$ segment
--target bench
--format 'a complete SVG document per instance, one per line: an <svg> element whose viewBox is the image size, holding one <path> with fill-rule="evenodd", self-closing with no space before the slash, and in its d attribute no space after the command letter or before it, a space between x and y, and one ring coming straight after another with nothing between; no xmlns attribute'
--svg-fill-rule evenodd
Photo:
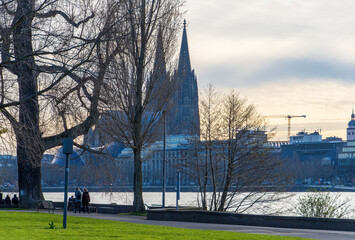
<svg viewBox="0 0 355 240"><path fill-rule="evenodd" d="M52 201L46 200L39 200L37 206L37 211L39 211L39 209L48 209L48 213L50 213L51 209L54 214L54 212L55 208Z"/></svg>
<svg viewBox="0 0 355 240"><path fill-rule="evenodd" d="M97 207L95 206L89 206L89 212L92 213L97 213Z"/></svg>

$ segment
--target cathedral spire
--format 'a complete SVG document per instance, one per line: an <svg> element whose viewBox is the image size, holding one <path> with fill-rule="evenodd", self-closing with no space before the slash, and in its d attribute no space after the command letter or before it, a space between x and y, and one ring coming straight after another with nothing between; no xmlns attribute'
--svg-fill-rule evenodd
<svg viewBox="0 0 355 240"><path fill-rule="evenodd" d="M184 21L183 26L183 33L182 37L178 68L174 75L174 80L176 80L176 90L172 101L173 105L170 111L168 118L167 131L169 135L187 135L200 136L200 124L198 100L198 92L197 79L195 73L191 68L188 46L187 36L186 29L186 21Z"/></svg>
<svg viewBox="0 0 355 240"><path fill-rule="evenodd" d="M154 65L154 74L158 75L159 76L163 76L164 79L166 76L166 68L165 55L163 43L163 38L162 29L160 25L159 28L157 38L156 53Z"/></svg>
<svg viewBox="0 0 355 240"><path fill-rule="evenodd" d="M190 61L188 45L186 29L186 20L184 20L184 24L182 40L181 45L179 60L178 71L179 74L183 74L190 73L191 71L191 65Z"/></svg>
<svg viewBox="0 0 355 240"><path fill-rule="evenodd" d="M169 82L169 77L166 68L165 53L164 49L162 28L163 27L159 26L156 43L156 49L155 58L152 71L149 80L147 81L146 96L148 96L147 102L148 100L147 109L148 111L152 111L161 105L163 100L167 96L161 93L165 92Z"/></svg>

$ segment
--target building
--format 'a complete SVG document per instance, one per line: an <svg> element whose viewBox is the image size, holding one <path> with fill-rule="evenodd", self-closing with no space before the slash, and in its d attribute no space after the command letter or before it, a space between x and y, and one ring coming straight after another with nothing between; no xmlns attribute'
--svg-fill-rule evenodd
<svg viewBox="0 0 355 240"><path fill-rule="evenodd" d="M166 159L166 182L167 186L174 186L176 183L176 176L177 172L181 172L181 186L189 186L194 184L194 180L186 173L184 163L190 154L190 149L189 136L183 135L176 135L166 137L166 149L165 153ZM142 166L143 186L162 186L164 152L163 141L157 141L142 151ZM133 153L131 148L125 148L116 159L119 171L119 177L115 184L133 186L133 174L134 170Z"/></svg>
<svg viewBox="0 0 355 240"><path fill-rule="evenodd" d="M150 94L153 96L147 106L145 118L149 118L150 111L154 111L157 105L161 104L160 97L164 94L164 90L175 91L165 113L166 118L165 122L167 173L167 185L175 185L176 170L184 170L179 168L184 160L187 156L189 149L187 145L188 139L192 136L199 136L200 128L198 101L198 94L197 79L194 71L191 66L187 37L186 22L184 20L178 68L172 76L166 70L162 32L159 30L157 37L157 46L153 69L151 73L149 81L155 81L154 88L146 90L145 94ZM107 159L115 159L115 166L110 169L117 169L118 172L111 183L119 185L133 186L133 179L134 163L132 149L117 142L112 142L112 138L107 136L107 129L104 127L111 121L103 116L98 123L85 137L85 143L92 147L99 148L103 146L107 146ZM158 135L157 141L146 146L142 152L142 161L143 183L147 186L162 186L162 178L163 144L162 138L163 134L163 128L160 125L153 134ZM86 154L75 158L79 165L87 165L88 157L97 160L93 155ZM63 156L57 154L52 163L58 166L63 165ZM181 179L182 185L188 185L193 181L186 175L182 174ZM166 89L168 81L174 81L175 89ZM111 112L107 114L122 114L119 112Z"/></svg>
<svg viewBox="0 0 355 240"><path fill-rule="evenodd" d="M11 188L18 184L17 183L17 157L12 155L0 155L0 192L2 188Z"/></svg>
<svg viewBox="0 0 355 240"><path fill-rule="evenodd" d="M334 137L323 140L321 135L316 131L312 133L302 132L297 133L297 135L290 137L290 144L284 144L280 146L280 151L278 155L286 164L295 179L296 179L300 182L304 182L306 178L308 184L315 183L323 183L327 181L333 180L337 177L338 155L345 143L339 138Z"/></svg>
<svg viewBox="0 0 355 240"><path fill-rule="evenodd" d="M352 110L351 119L348 124L347 133L347 141L345 147L344 145L338 155L338 159L339 163L338 164L337 175L342 179L355 183L355 117L354 110Z"/></svg>
<svg viewBox="0 0 355 240"><path fill-rule="evenodd" d="M295 136L290 137L290 145L281 145L279 155L284 161L288 161L288 165L295 169L293 172L297 173L298 178L305 178L312 179L312 182L318 182L318 179L325 179L334 180L334 184L355 184L355 117L354 110L352 110L351 118L346 129L346 134L347 138L345 143L341 138L333 137L329 137L323 140L321 135L317 132L311 133L300 132Z"/></svg>
<svg viewBox="0 0 355 240"><path fill-rule="evenodd" d="M293 136L290 136L290 144L298 143L315 142L322 142L322 137L319 133L319 132L316 131L312 133L302 132L298 132L297 135Z"/></svg>
<svg viewBox="0 0 355 240"><path fill-rule="evenodd" d="M143 119L150 119L151 113L155 109L157 105L162 104L161 101L166 101L166 97L162 96L168 91L173 91L174 93L171 100L166 109L162 109L166 112L164 115L165 119L166 135L171 136L182 135L199 136L200 130L200 124L198 98L197 78L195 72L191 67L187 36L186 21L184 22L178 68L172 76L167 72L164 54L164 48L160 29L157 37L157 45L153 69L150 75L149 81L155 81L153 89L146 89L145 95L152 95L149 102ZM94 128L90 129L88 133L85 137L85 143L93 147L98 147L108 144L113 140L108 139L105 125L110 124L111 119L105 115L104 114ZM158 126L153 134L157 135L156 139L160 140L163 133L163 126ZM112 111L107 113L106 115L120 115L121 113ZM167 84L173 82L173 84ZM172 89L167 88L172 87Z"/></svg>
<svg viewBox="0 0 355 240"><path fill-rule="evenodd" d="M182 172L181 179L182 186L187 186L192 185L194 180L187 174L184 173L183 164L190 152L189 139L192 136L199 136L200 130L200 126L198 102L198 94L197 79L194 71L191 67L187 36L186 21L184 22L178 68L172 77L176 84L175 93L167 110L165 123L166 127L166 149L165 153L167 163L166 182L169 187L175 184L177 171ZM162 186L162 175L163 171L162 167L164 151L162 138L158 138L159 140L143 149L142 156L142 164L143 184L146 186ZM169 75L166 70L163 46L161 38L161 32L159 31L157 42L157 51L153 71L150 80L159 83L154 85L155 89L152 89L152 93L158 98L161 93L160 89L164 87L164 82L169 80ZM120 175L117 184L124 184L133 185L133 173L134 169L133 160L133 151L129 148L124 148L120 154L116 158ZM151 106L158 103L160 99L150 102ZM163 133L162 128L159 132Z"/></svg>
<svg viewBox="0 0 355 240"><path fill-rule="evenodd" d="M167 116L167 134L170 135L194 135L199 136L200 130L199 110L198 103L198 94L197 79L194 71L191 67L186 28L186 21L184 21L183 33L182 37L178 68L175 72L174 77L175 81L177 81L177 88L174 96L172 100L172 106Z"/></svg>

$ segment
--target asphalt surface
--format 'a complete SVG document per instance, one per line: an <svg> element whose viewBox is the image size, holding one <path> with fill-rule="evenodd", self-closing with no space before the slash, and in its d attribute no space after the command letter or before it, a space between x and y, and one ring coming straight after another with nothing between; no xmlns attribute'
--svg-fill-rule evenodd
<svg viewBox="0 0 355 240"><path fill-rule="evenodd" d="M313 230L309 229L278 228L268 227L249 226L239 225L217 224L203 223L187 222L169 221L165 221L147 220L145 216L122 215L110 214L98 214L94 213L88 214L68 212L68 216L77 216L91 218L111 220L118 221L135 223L151 225L158 225L182 228L194 229L227 231L248 233L263 234L285 236L291 236L307 238L313 239L332 240L355 240L355 228L354 232L346 231ZM57 210L56 214L61 214L63 213Z"/></svg>

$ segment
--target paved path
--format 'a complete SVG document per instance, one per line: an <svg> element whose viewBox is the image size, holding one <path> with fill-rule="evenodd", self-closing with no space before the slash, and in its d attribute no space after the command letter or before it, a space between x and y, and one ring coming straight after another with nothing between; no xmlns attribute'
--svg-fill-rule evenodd
<svg viewBox="0 0 355 240"><path fill-rule="evenodd" d="M169 226L173 227L194 229L213 230L217 230L249 233L264 234L286 236L304 237L305 238L328 240L355 240L355 228L354 232L340 231L316 230L303 229L281 228L265 227L249 226L239 225L217 224L187 222L169 221L165 221L147 220L145 216L120 215L110 214L80 214L71 212L67 212L69 216L76 216L100 219L112 220L119 221L152 225L158 225ZM56 214L62 214L62 212L56 212Z"/></svg>

